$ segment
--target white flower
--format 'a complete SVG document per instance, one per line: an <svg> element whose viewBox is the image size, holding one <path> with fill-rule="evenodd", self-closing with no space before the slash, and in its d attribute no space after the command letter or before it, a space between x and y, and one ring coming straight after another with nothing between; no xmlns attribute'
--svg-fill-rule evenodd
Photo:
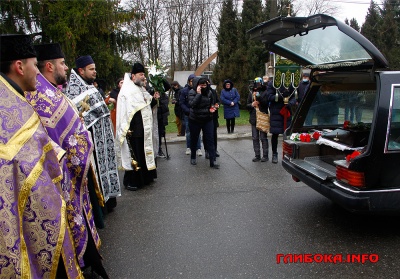
<svg viewBox="0 0 400 279"><path fill-rule="evenodd" d="M290 137L290 140L294 141L298 141L299 139L299 134L297 133L292 133Z"/></svg>
<svg viewBox="0 0 400 279"><path fill-rule="evenodd" d="M148 70L149 74L150 75L152 75L153 76L157 74L157 70L155 65L154 64L146 68L150 69Z"/></svg>
<svg viewBox="0 0 400 279"><path fill-rule="evenodd" d="M71 135L68 140L70 146L75 146L77 145L77 141L74 135Z"/></svg>
<svg viewBox="0 0 400 279"><path fill-rule="evenodd" d="M158 59L157 59L156 63L152 63L154 62L150 60L150 65L146 67L148 69L149 77L149 83L154 89L156 91L160 92L160 93L165 91L165 89L163 83L164 78L167 76L167 70L164 69L165 65L162 65Z"/></svg>

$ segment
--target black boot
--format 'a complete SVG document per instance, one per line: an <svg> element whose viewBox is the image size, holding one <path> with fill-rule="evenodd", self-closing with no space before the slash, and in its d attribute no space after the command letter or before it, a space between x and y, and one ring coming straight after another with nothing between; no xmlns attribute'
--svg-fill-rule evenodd
<svg viewBox="0 0 400 279"><path fill-rule="evenodd" d="M215 160L214 162L210 164L210 167L215 169L219 169L220 167L220 166Z"/></svg>
<svg viewBox="0 0 400 279"><path fill-rule="evenodd" d="M260 155L256 155L252 160L253 162L257 162L260 161Z"/></svg>

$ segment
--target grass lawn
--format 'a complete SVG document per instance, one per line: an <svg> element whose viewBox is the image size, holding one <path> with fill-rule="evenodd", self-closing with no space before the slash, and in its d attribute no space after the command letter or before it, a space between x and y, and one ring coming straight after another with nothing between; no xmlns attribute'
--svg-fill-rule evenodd
<svg viewBox="0 0 400 279"><path fill-rule="evenodd" d="M168 123L169 123L166 127L166 133L177 133L177 127L175 123L174 105L170 103L169 108L170 114L168 118ZM240 117L236 118L235 125L248 125L249 123L249 111L245 109L244 110L240 110ZM219 123L220 127L222 127L226 126L226 122L223 115L223 106L220 106L222 107L218 110L219 116Z"/></svg>

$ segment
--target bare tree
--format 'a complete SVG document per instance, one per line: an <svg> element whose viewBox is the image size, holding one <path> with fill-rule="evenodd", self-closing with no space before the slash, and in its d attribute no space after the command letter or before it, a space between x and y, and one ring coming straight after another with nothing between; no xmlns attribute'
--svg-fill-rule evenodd
<svg viewBox="0 0 400 279"><path fill-rule="evenodd" d="M166 21L167 17L165 16L166 10L163 1L151 0L141 1L133 0L130 4L132 8L137 10L143 14L141 21L135 21L134 31L139 38L141 38L138 51L140 59L144 64L148 59L154 61L157 59L161 59L165 48L164 44L167 39L167 26Z"/></svg>
<svg viewBox="0 0 400 279"><path fill-rule="evenodd" d="M300 16L308 16L321 13L330 15L334 15L338 13L339 9L339 8L334 2L327 0L312 0L308 1L292 1L295 2L296 10L296 14Z"/></svg>
<svg viewBox="0 0 400 279"><path fill-rule="evenodd" d="M177 70L195 70L206 58L210 56L210 50L212 45L216 46L216 32L218 24L219 7L221 3L207 0L130 0L129 7L142 14L141 20L132 22L132 26L127 27L139 40L139 44L129 58L133 60L138 60L145 63L149 59L153 60L160 59L165 64L169 64L172 71Z"/></svg>
<svg viewBox="0 0 400 279"><path fill-rule="evenodd" d="M171 70L183 70L183 51L184 47L183 42L187 32L186 28L188 19L191 15L190 8L186 0L170 0L171 5L168 12L168 23L170 38L170 48Z"/></svg>

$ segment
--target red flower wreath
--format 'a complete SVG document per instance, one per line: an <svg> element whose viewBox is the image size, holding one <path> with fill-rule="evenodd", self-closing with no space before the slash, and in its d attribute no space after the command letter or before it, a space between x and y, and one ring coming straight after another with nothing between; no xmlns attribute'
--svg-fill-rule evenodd
<svg viewBox="0 0 400 279"><path fill-rule="evenodd" d="M315 132L312 134L312 138L315 140L318 140L321 135L320 132Z"/></svg>

